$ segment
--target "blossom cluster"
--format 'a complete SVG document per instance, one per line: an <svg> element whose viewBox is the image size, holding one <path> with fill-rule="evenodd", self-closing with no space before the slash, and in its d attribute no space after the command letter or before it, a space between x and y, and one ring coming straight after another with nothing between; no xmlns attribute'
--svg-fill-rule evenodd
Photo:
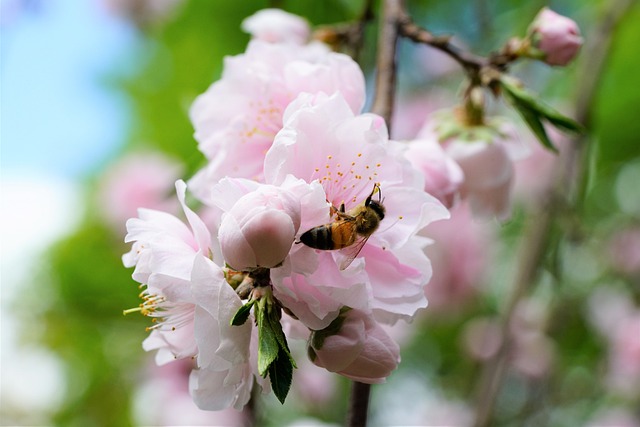
<svg viewBox="0 0 640 427"><path fill-rule="evenodd" d="M491 123L471 135L451 131L449 118L435 115L413 142L391 141L383 118L362 111L365 101L365 77L355 60L310 39L310 27L304 19L278 10L263 10L245 20L242 27L253 36L244 53L225 59L222 76L194 101L190 113L198 146L208 163L186 183L180 179L175 186L184 220L160 210L140 209L138 217L128 220L126 241L132 243L131 251L123 256L124 265L134 268L133 279L144 285L138 310L154 320L143 349L156 352L157 364L190 358L196 361L189 382L193 399L202 410L241 409L249 400L254 383L284 399L273 378L294 368L286 339L306 339L309 357L315 365L362 383L382 383L400 363L399 347L382 326L410 320L427 305L425 287L433 273L426 249L430 242L423 230L432 222L449 218L449 208L466 198L476 214L506 217L512 176L512 160L519 155L511 127L501 122ZM186 204L187 190L200 203L197 212ZM300 241L305 233L317 241L316 248Z"/></svg>

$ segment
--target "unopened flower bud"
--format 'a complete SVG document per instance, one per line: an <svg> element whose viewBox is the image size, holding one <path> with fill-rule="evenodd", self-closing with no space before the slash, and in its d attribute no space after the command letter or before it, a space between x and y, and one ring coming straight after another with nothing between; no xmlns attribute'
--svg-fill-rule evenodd
<svg viewBox="0 0 640 427"><path fill-rule="evenodd" d="M292 194L285 190L270 186L262 186L256 190L241 197L230 210L223 216L219 232L219 237L222 253L226 263L237 271L249 271L259 267L272 268L282 263L288 254L300 224L300 203Z"/></svg>
<svg viewBox="0 0 640 427"><path fill-rule="evenodd" d="M305 43L309 37L310 31L309 25L305 19L299 16L284 11L280 9L264 9L259 11L247 18L242 23L242 29L253 36L253 38L272 43L292 43L301 45Z"/></svg>
<svg viewBox="0 0 640 427"><path fill-rule="evenodd" d="M460 196L469 200L473 213L482 216L495 216L502 220L510 213L510 192L513 176L513 160L524 157L528 151L519 143L514 126L508 122L497 118L486 119L482 126L469 126L464 118L459 117L460 110L443 110L432 115L419 134L421 138L439 141L447 155L455 161L463 172L464 179L459 189Z"/></svg>
<svg viewBox="0 0 640 427"><path fill-rule="evenodd" d="M419 139L408 142L408 147L405 152L405 156L414 167L423 173L425 180L425 191L437 198L448 208L453 206L455 195L463 182L464 176L460 166L450 157L445 152L439 143L434 139Z"/></svg>
<svg viewBox="0 0 640 427"><path fill-rule="evenodd" d="M400 360L399 347L373 318L357 310L350 310L340 315L330 326L321 331L314 331L310 337L308 352L313 363L330 371L342 375L355 381L372 384L383 382L397 366Z"/></svg>
<svg viewBox="0 0 640 427"><path fill-rule="evenodd" d="M574 59L583 42L578 26L573 20L558 14L545 7L538 14L530 26L528 32L528 36L530 47L534 50L528 54L533 57L538 57L549 65L565 66Z"/></svg>

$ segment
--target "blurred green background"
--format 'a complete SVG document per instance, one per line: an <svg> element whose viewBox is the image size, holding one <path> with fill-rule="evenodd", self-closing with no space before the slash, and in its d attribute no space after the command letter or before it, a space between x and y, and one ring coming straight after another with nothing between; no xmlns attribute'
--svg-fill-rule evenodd
<svg viewBox="0 0 640 427"><path fill-rule="evenodd" d="M126 426L179 423L180 406L176 418L163 418L148 386L156 374L151 356L140 348L148 321L141 316L122 316L122 309L138 306L138 288L120 259L129 248L124 242L124 223L116 224L104 216L103 185L114 165L133 152L163 153L183 170L177 177L190 177L205 160L197 149L187 112L192 100L221 75L224 56L242 53L250 37L239 29L244 18L265 7L279 7L307 18L313 26L356 20L363 7L364 1L166 1L104 1L98 10L118 22L119 30L127 34L108 62L94 68L94 81L118 100L117 122L102 124L122 129L112 140L112 144L93 157L91 166L74 173L74 195L68 199L74 213L57 220L64 235L45 247L24 255L29 260L27 273L11 274L16 266L5 261L12 248L3 243L2 425ZM493 425L515 426L640 425L640 389L611 385L611 374L618 362L640 367L640 348L620 362L617 347L633 345L634 325L628 329L629 343L613 340L622 306L637 317L640 312L640 274L637 264L621 267L612 239L618 234L636 236L630 247L623 246L622 254L638 257L640 217L640 121L636 118L640 97L637 83L640 7L636 3L626 14L615 34L593 104L586 192L580 205L557 222L543 273L527 301L522 317L525 331L534 330L536 340L523 342L521 353L512 357L496 406ZM482 224L492 232L491 252L469 298L442 302L415 321L402 346L402 364L385 385L373 387L371 425L464 425L471 420L484 356L472 342L492 327L504 306L530 205L517 198L512 219L505 224ZM587 43L609 2L570 0L521 2L516 0L434 1L406 1L415 21L437 33L455 34L455 42L479 54L487 54L513 35L522 35L539 9L546 5L578 22ZM398 115L398 132L422 121L429 109L455 105L463 76L446 57L404 40L400 45ZM281 426L306 416L339 425L343 423L347 381L325 379L299 388L332 387L330 395L313 402L293 397L281 407L271 394L261 399L257 408L261 425ZM552 69L541 64L521 63L512 70L548 102L571 115L580 90L579 77L591 53L585 49L577 61L566 69ZM55 7L40 1L3 2L3 32L28 20L30 25L46 25L47 13L55 13ZM3 235L31 225L9 223L24 209L38 213L32 221L50 221L50 211L27 193L21 198L3 201ZM377 19L368 26L360 62L372 88L377 26ZM7 139L3 130L3 169L9 144L30 145L28 140ZM48 375L29 377L29 363L47 366ZM179 370L177 394L185 391L188 367ZM41 396L37 405L24 398L31 387ZM43 355L18 362L9 353ZM201 425L230 422L202 415ZM2 99L3 116L17 105ZM3 171L3 194L17 181L8 180ZM58 100L44 99L46 110L55 110ZM492 107L496 113L512 115L499 104ZM432 104L412 110L408 106L421 101ZM523 139L534 140L523 127Z"/></svg>

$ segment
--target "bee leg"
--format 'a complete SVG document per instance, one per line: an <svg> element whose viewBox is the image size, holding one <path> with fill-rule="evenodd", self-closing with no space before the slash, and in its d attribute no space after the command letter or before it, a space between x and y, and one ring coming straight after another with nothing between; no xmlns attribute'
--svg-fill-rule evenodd
<svg viewBox="0 0 640 427"><path fill-rule="evenodd" d="M335 215L342 216L339 214L344 214L346 211L344 203L342 203L339 208L337 208L331 204L330 213L331 216Z"/></svg>

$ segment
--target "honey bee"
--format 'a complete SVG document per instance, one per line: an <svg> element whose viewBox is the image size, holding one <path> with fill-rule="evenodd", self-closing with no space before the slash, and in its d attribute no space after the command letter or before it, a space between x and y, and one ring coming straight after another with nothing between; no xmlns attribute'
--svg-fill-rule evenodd
<svg viewBox="0 0 640 427"><path fill-rule="evenodd" d="M374 184L373 190L364 202L346 212L344 202L339 209L332 207L332 211L336 216L336 221L315 227L308 230L300 236L300 241L309 247L321 250L335 250L347 248L346 257L340 264L340 270L346 269L357 256L369 238L378 228L385 215L385 209L382 203L380 189L378 184ZM376 191L379 195L378 201L372 199Z"/></svg>

